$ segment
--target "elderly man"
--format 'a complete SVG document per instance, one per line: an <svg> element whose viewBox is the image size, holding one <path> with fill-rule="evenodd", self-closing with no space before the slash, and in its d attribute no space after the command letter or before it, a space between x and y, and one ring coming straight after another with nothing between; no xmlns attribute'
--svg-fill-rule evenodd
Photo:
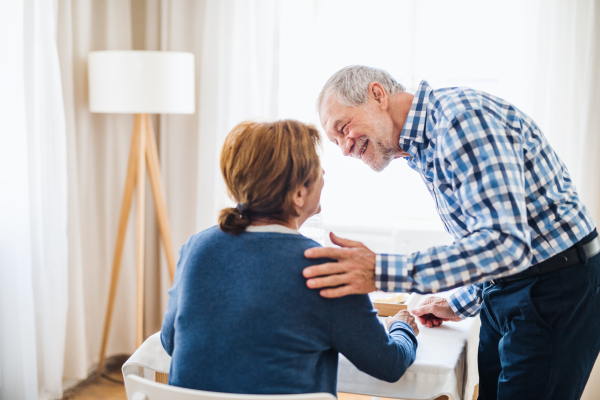
<svg viewBox="0 0 600 400"><path fill-rule="evenodd" d="M331 235L332 242L342 248L315 248L305 251L306 258L329 257L338 261L305 268L308 288L320 288L323 297L337 297L377 290L429 293L464 286L447 300L434 297L413 311L424 325L431 327L477 315L482 309L479 353L480 399L575 399L580 397L600 348L600 254L600 243L594 222L581 202L567 170L537 126L529 117L509 103L486 93L466 88L434 89L422 81L415 94L410 94L385 71L363 66L350 66L339 71L328 80L318 98L318 109L322 125L329 140L338 145L344 155L359 159L376 171L381 171L395 159L405 157L410 168L419 173L435 201L438 212L447 231L455 237L454 244L405 255L375 254L362 244Z"/></svg>

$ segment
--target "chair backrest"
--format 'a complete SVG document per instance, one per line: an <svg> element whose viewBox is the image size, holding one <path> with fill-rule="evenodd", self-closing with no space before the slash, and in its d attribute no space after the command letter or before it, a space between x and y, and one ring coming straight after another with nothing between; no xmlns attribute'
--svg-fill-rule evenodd
<svg viewBox="0 0 600 400"><path fill-rule="evenodd" d="M212 392L182 388L154 382L132 374L124 376L127 395L128 400L229 400L337 400L334 396L329 393L296 394L284 395L259 395L237 394Z"/></svg>

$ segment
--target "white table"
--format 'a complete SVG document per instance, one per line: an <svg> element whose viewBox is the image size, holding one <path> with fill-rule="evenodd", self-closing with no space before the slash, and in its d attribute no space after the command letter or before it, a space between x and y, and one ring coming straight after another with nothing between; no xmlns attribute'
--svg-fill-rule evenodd
<svg viewBox="0 0 600 400"><path fill-rule="evenodd" d="M338 391L342 392L381 397L408 399L434 399L445 395L451 400L471 400L478 382L477 363L477 351L480 322L479 318L470 318L460 322L447 322L437 328L429 328L419 325L420 332L417 338L419 344L415 361L398 382L390 383L376 379L360 371L344 357L340 355L338 374Z"/></svg>
<svg viewBox="0 0 600 400"><path fill-rule="evenodd" d="M434 399L445 395L451 400L472 400L474 389L478 382L477 367L477 353L479 326L479 318L471 318L460 322L449 322L435 328L419 326L420 332L417 338L419 343L416 360L401 379L395 383L388 383L374 378L357 370L346 358L340 355L338 375L338 391L372 396L408 399ZM122 369L124 376L131 373L153 380L166 382L164 374L168 375L171 359L162 347L160 340L160 331L147 339L126 362Z"/></svg>

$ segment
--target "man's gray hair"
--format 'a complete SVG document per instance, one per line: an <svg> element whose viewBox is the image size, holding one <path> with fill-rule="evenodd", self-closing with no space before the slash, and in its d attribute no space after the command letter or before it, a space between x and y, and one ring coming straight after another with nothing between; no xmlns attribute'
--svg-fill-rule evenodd
<svg viewBox="0 0 600 400"><path fill-rule="evenodd" d="M405 92L406 88L395 80L388 72L380 69L359 65L352 65L343 68L331 76L325 84L318 97L316 106L319 113L324 98L329 95L334 95L339 103L343 105L352 106L362 105L367 102L368 96L368 88L370 83L375 82L380 83L388 95L394 95L398 93Z"/></svg>

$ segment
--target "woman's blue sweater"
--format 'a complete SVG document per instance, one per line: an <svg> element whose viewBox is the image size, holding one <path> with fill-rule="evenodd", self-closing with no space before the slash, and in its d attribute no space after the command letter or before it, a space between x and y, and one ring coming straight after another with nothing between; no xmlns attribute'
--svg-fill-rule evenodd
<svg viewBox="0 0 600 400"><path fill-rule="evenodd" d="M302 271L305 267L331 260L311 260L304 257L304 250L320 245L299 234L268 232L246 232L233 237L214 226L191 237L181 250L174 281L162 327L161 340L164 348L173 357L168 384L209 391L256 394L275 394L328 392L336 395L338 353L342 353L359 369L379 379L392 382L400 378L415 358L417 342L412 330L405 322L394 322L388 335L379 321L367 295L352 295L337 299L327 299L320 296L318 290L308 289Z"/></svg>

